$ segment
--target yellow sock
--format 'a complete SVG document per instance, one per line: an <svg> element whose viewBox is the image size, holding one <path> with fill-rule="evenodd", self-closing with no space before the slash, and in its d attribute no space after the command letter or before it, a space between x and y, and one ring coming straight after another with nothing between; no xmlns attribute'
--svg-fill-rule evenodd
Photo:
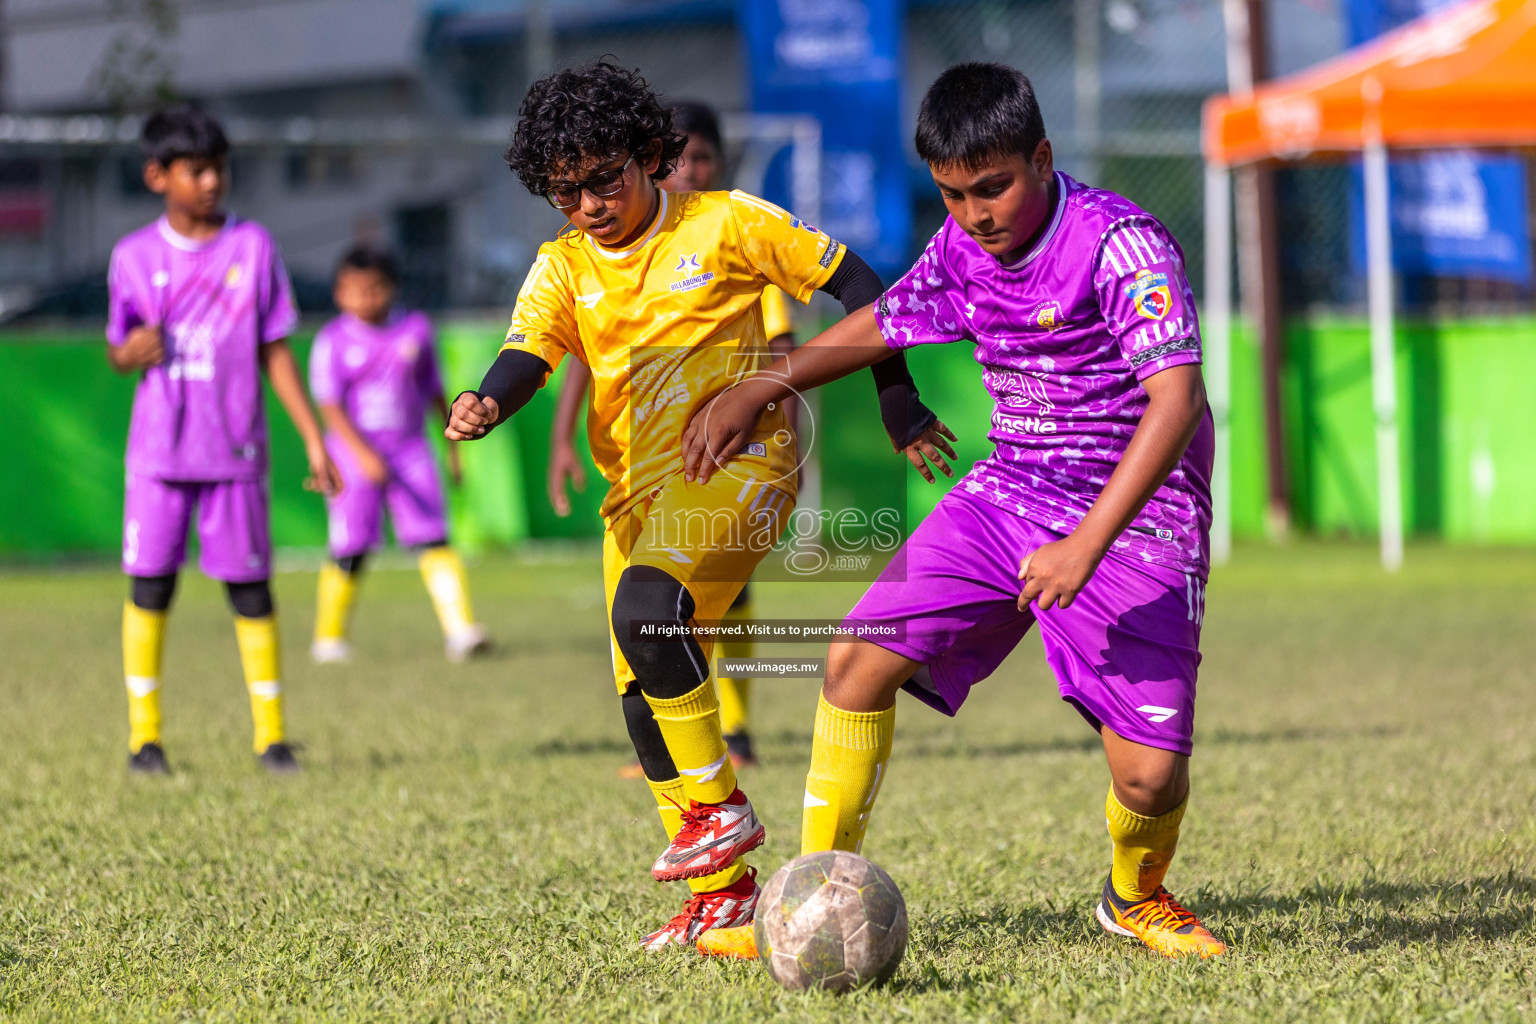
<svg viewBox="0 0 1536 1024"><path fill-rule="evenodd" d="M751 682L750 678L720 677L718 681L718 698L722 733L726 735L740 734L748 732L748 707L751 689ZM722 657L749 657L727 651L722 653Z"/></svg>
<svg viewBox="0 0 1536 1024"><path fill-rule="evenodd" d="M244 675L250 699L254 730L253 747L258 754L274 743L284 741L284 731L279 642L275 614L259 618L235 617L236 633Z"/></svg>
<svg viewBox="0 0 1536 1024"><path fill-rule="evenodd" d="M820 696L815 721L811 766L806 781L802 827L802 854L836 849L857 852L860 848L891 751L896 708L875 712L848 712L832 706Z"/></svg>
<svg viewBox="0 0 1536 1024"><path fill-rule="evenodd" d="M1124 807L1116 797L1111 785L1106 801L1105 815L1113 846L1112 883L1116 893L1121 899L1134 902L1152 896L1161 884L1176 849L1181 822L1186 810L1188 797L1173 809L1157 817L1149 817L1137 814Z"/></svg>
<svg viewBox="0 0 1536 1024"><path fill-rule="evenodd" d="M751 679L720 675L717 679L717 685L722 731L726 735L747 733L749 725L749 705L751 689ZM732 659L747 659L753 656L753 643L749 640L721 641L717 657ZM736 622L751 618L751 606L746 604L728 611L724 622Z"/></svg>
<svg viewBox="0 0 1536 1024"><path fill-rule="evenodd" d="M720 726L718 699L711 681L707 679L694 690L680 698L660 699L646 695L669 752L680 773L686 794L690 799L709 804L723 803L737 787L736 779L727 754Z"/></svg>
<svg viewBox="0 0 1536 1024"><path fill-rule="evenodd" d="M675 837L681 826L681 811L687 800L681 776L668 781L658 782L647 779L647 783L655 797L663 826L669 840ZM744 858L739 858L728 867L713 874L688 880L692 892L712 892L726 887L736 882L747 871Z"/></svg>
<svg viewBox="0 0 1536 1024"><path fill-rule="evenodd" d="M456 552L447 545L425 549L419 557L419 567L444 634L451 637L461 634L474 625L474 617L468 594L466 578L462 563Z"/></svg>
<svg viewBox="0 0 1536 1024"><path fill-rule="evenodd" d="M340 641L345 639L350 613L357 589L357 577L333 562L329 562L320 569L318 584L316 620L314 637L316 641Z"/></svg>
<svg viewBox="0 0 1536 1024"><path fill-rule="evenodd" d="M161 741L160 680L166 612L139 608L130 601L125 603L122 628L124 672L129 704L130 751L135 753L146 743Z"/></svg>

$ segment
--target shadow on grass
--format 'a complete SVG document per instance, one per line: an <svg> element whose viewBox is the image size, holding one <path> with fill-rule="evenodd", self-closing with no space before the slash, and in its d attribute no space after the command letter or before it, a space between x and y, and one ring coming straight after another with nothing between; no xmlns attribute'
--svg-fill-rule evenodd
<svg viewBox="0 0 1536 1024"><path fill-rule="evenodd" d="M1317 882L1293 895L1261 893L1250 896L1203 893L1197 901L1200 912L1225 919L1227 932L1241 932L1250 921L1260 926L1266 941L1283 945L1315 944L1324 936L1334 939L1344 952L1357 953L1383 947L1398 947L1472 939L1491 941L1536 928L1536 880L1511 873L1437 882L1387 882L1375 879L1344 883Z"/></svg>
<svg viewBox="0 0 1536 1024"><path fill-rule="evenodd" d="M1392 883L1371 879L1356 883L1317 883L1293 895L1226 896L1212 892L1201 893L1189 903L1229 941L1238 955L1261 942L1270 951L1284 953L1327 945L1347 954L1467 940L1491 941L1536 929L1536 880L1511 873L1435 883ZM977 948L979 964L987 959L982 951L1001 937L1021 945L1070 942L1100 935L1080 904L1059 907L1051 904L996 909L983 912L945 912L912 921L913 946L907 955L937 951L942 956ZM980 979L964 968L950 969L930 963L914 971L909 964L885 990L902 996L973 988Z"/></svg>

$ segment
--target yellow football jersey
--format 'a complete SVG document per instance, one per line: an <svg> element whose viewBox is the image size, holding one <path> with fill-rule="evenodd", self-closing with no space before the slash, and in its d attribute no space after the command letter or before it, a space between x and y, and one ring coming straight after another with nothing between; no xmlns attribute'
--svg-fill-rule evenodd
<svg viewBox="0 0 1536 1024"><path fill-rule="evenodd" d="M793 334L795 329L787 298L782 290L774 286L770 286L764 289L761 298L762 311L766 339L770 341L782 335Z"/></svg>
<svg viewBox="0 0 1536 1024"><path fill-rule="evenodd" d="M841 244L769 202L738 192L660 193L660 211L646 235L623 250L608 249L575 229L542 246L519 293L504 347L529 352L555 368L566 354L576 356L593 374L587 421L593 459L611 485L600 512L610 518L682 471L681 436L696 411L718 392L768 363L761 300L765 287L774 284L802 303L832 276L844 253ZM796 445L781 409L765 413L756 434L727 468L729 474L795 494Z"/></svg>

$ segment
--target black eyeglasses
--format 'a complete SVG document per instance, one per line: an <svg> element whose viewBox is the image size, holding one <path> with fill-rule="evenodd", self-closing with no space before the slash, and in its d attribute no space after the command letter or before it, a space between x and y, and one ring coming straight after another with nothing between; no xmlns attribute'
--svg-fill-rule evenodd
<svg viewBox="0 0 1536 1024"><path fill-rule="evenodd" d="M564 210L577 206L584 190L599 198L605 198L616 194L624 188L624 174L633 159L632 153L621 166L600 172L584 181L552 184L543 195L554 208Z"/></svg>

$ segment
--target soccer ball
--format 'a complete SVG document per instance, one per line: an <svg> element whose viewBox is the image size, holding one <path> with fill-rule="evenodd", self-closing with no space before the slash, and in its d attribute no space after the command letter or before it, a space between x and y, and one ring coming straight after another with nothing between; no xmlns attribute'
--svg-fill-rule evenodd
<svg viewBox="0 0 1536 1024"><path fill-rule="evenodd" d="M868 984L881 985L894 974L904 954L908 935L908 918L903 898L889 874L858 854L840 850L805 854L784 865L763 888L756 913L755 936L760 959L774 979L792 991L813 988L840 992Z"/></svg>

